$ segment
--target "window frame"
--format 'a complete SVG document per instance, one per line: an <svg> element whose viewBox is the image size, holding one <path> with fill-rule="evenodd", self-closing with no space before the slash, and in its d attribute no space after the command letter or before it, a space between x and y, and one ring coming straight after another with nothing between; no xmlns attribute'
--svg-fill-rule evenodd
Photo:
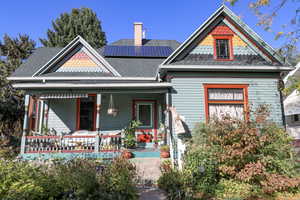
<svg viewBox="0 0 300 200"><path fill-rule="evenodd" d="M220 61L230 61L234 60L233 47L233 43L232 41L233 35L213 35L214 41L214 59ZM218 40L228 40L228 42L229 48L228 46L229 54L229 59L226 59L218 58L217 53L217 47L216 42Z"/></svg>
<svg viewBox="0 0 300 200"><path fill-rule="evenodd" d="M81 98L77 98L76 101L76 131L81 130L80 127L80 106ZM94 101L93 119L93 126L91 131L96 131L96 121L97 105L96 94L88 94L88 97L93 97Z"/></svg>
<svg viewBox="0 0 300 200"><path fill-rule="evenodd" d="M209 117L210 119L209 112L209 104L217 104L232 105L236 104L243 105L245 115L244 118L245 120L249 120L248 103L248 84L203 84L204 90L205 106L205 110L206 122L209 122ZM209 100L208 90L211 88L212 89L243 89L243 100L235 100L231 101L225 100Z"/></svg>

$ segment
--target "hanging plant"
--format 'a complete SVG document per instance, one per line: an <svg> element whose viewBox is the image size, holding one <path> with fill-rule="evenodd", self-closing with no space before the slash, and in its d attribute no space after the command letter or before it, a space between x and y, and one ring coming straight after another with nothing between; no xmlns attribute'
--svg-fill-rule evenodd
<svg viewBox="0 0 300 200"><path fill-rule="evenodd" d="M112 115L113 117L117 116L118 112L118 109L115 107L112 94L111 93L110 97L108 111L107 110L108 115Z"/></svg>

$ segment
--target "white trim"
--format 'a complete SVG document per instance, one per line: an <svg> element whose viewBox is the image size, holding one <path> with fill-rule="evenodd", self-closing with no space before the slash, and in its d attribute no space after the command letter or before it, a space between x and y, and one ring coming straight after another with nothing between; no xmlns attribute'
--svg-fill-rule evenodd
<svg viewBox="0 0 300 200"><path fill-rule="evenodd" d="M86 84L66 83L15 83L11 85L15 88L99 88L97 89L106 88L131 88L129 87L136 88L161 88L170 87L173 85L169 83L122 83L124 84L117 83L97 84Z"/></svg>
<svg viewBox="0 0 300 200"><path fill-rule="evenodd" d="M156 77L8 77L7 80L34 80L32 81L37 80L156 80Z"/></svg>
<svg viewBox="0 0 300 200"><path fill-rule="evenodd" d="M55 63L58 61L68 53L74 47L80 43L90 51L90 53L98 59L112 74L116 76L121 77L121 76L105 59L93 48L80 36L78 36L73 40L50 60L36 72L32 75L33 77L40 74L44 73L47 70Z"/></svg>
<svg viewBox="0 0 300 200"><path fill-rule="evenodd" d="M216 65L209 66L199 65L169 65L167 66L161 66L161 69L183 70L196 70L201 71L201 70L205 71L210 70L224 70L233 71L238 70L243 71L243 70L247 71L251 70L264 71L289 71L295 68L287 66L234 66Z"/></svg>
<svg viewBox="0 0 300 200"><path fill-rule="evenodd" d="M151 116L150 120L151 118L150 125L148 126L139 126L139 128L153 128L154 122L153 124L154 120L154 112L153 114L154 110L153 107L154 107L153 103L148 102L138 101L136 104L136 117L139 122L139 105L150 105L150 112Z"/></svg>

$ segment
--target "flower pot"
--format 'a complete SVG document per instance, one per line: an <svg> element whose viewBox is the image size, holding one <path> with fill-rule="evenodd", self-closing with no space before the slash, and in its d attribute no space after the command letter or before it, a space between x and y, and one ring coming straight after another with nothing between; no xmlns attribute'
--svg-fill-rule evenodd
<svg viewBox="0 0 300 200"><path fill-rule="evenodd" d="M132 153L129 151L126 151L122 152L122 157L126 159L129 159L133 157Z"/></svg>
<svg viewBox="0 0 300 200"><path fill-rule="evenodd" d="M163 158L169 158L170 156L170 152L166 151L161 151L160 153L160 157Z"/></svg>

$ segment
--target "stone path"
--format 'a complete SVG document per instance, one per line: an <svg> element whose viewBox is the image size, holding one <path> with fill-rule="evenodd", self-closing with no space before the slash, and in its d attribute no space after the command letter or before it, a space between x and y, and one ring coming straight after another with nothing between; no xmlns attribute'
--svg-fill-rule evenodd
<svg viewBox="0 0 300 200"><path fill-rule="evenodd" d="M157 181L161 174L160 170L159 168L162 161L162 159L160 158L135 158L129 160L134 163L136 166L138 175L142 180L154 183Z"/></svg>
<svg viewBox="0 0 300 200"><path fill-rule="evenodd" d="M161 174L159 167L163 159L159 158L135 158L129 160L134 163L136 165L137 171L138 174L140 178L141 186L139 189L140 200L164 200L168 199L165 196L164 192L159 189L156 187L156 183Z"/></svg>
<svg viewBox="0 0 300 200"><path fill-rule="evenodd" d="M159 189L153 187L149 188L139 189L140 200L167 200L166 196L165 196L164 192Z"/></svg>

